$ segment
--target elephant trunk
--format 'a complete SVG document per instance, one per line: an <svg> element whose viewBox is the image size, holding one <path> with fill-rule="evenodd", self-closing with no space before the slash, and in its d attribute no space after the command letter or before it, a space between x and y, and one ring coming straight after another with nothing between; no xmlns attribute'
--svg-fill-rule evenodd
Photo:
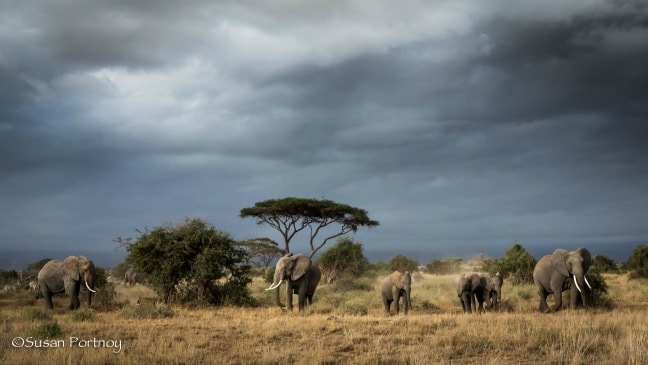
<svg viewBox="0 0 648 365"><path fill-rule="evenodd" d="M283 275L283 270L281 270L277 269L274 274L273 281L273 282L270 287L269 287L263 291L269 291L278 288L281 284L284 278Z"/></svg>

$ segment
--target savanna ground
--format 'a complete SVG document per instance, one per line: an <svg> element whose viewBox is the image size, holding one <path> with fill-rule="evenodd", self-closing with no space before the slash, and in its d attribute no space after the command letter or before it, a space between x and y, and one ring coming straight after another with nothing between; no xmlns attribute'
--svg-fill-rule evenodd
<svg viewBox="0 0 648 365"><path fill-rule="evenodd" d="M413 310L407 315L385 316L378 291L379 278L364 279L338 287L321 285L315 295L315 303L302 313L290 313L273 305L273 294L261 291L268 284L259 279L252 283L252 292L261 305L255 308L220 307L152 307L148 310L168 315L155 318L137 315L136 298L154 296L149 289L140 285L128 289L117 283L118 300L134 304L110 311L89 311L85 309L72 313L67 310L68 297L56 295L54 314L43 314L43 299L35 299L32 292L0 292L0 364L296 364L442 364L474 363L493 364L648 364L648 280L628 280L626 275L604 275L614 302L613 309L563 310L554 314L537 313L538 300L532 285L512 286L505 282L503 289L503 311L482 314L462 314L455 292L454 276L415 275L412 292ZM36 348L25 342L31 335L36 341L53 321L57 324L55 330L58 347ZM71 342L71 338L103 341L94 346L93 342Z"/></svg>

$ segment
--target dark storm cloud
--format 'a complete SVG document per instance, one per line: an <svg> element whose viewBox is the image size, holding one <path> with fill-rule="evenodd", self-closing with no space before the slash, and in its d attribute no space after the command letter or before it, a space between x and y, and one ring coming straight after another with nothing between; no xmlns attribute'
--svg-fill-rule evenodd
<svg viewBox="0 0 648 365"><path fill-rule="evenodd" d="M64 244L74 253L79 250L111 251L113 237L133 235L133 231L199 214L239 239L273 234L238 217L238 210L259 200L288 196L325 197L364 208L382 225L358 236L368 249L393 251L393 245L421 257L485 252L498 256L516 239L539 252L578 245L633 245L648 239L642 219L648 206L647 109L648 10L640 2L479 4L456 2L361 3L295 2L276 4L236 2L194 2L62 1L35 5L24 2L3 2L0 6L0 181L0 241L4 247L53 247Z"/></svg>

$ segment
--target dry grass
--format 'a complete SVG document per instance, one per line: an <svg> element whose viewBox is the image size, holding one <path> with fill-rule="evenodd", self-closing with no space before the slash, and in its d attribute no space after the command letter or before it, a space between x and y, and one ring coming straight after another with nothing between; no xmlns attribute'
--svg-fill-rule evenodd
<svg viewBox="0 0 648 365"><path fill-rule="evenodd" d="M347 288L342 293L334 287L322 286L316 294L315 304L302 313L289 313L272 305L272 294L260 291L265 283L253 282L254 293L265 306L258 308L173 308L174 317L154 319L135 319L125 316L123 311L96 312L86 320L76 320L65 308L67 297L56 298L54 315L47 316L34 315L42 308L42 300L30 301L22 293L12 295L0 293L0 364L30 364L40 362L54 364L121 364L144 363L199 364L449 364L458 363L509 364L648 364L648 281L627 281L625 276L611 275L605 276L616 302L615 310L565 310L555 314L536 313L538 301L532 286L513 287L505 285L502 291L509 311L467 315L461 314L452 276L423 276L416 278L413 287L414 309L410 315L388 316L383 314L376 280L363 279L356 287ZM66 347L52 348L14 348L12 338L26 338L33 329L51 322L57 323L64 335L56 337ZM121 341L121 350L111 347L70 347L70 338ZM122 300L153 296L146 288L118 288Z"/></svg>

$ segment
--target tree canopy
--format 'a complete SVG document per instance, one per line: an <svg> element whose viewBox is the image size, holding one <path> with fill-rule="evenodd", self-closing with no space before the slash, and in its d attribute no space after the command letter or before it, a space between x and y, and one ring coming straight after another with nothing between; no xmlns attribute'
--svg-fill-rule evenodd
<svg viewBox="0 0 648 365"><path fill-rule="evenodd" d="M257 268L261 268L268 269L272 261L282 256L285 253L278 247L278 243L268 238L262 237L260 238L255 238L237 242L236 245L247 251L247 263Z"/></svg>
<svg viewBox="0 0 648 365"><path fill-rule="evenodd" d="M500 270L509 275L509 280L513 283L533 283L533 271L537 262L537 261L519 242L515 242L505 253L504 257L498 260L498 263Z"/></svg>
<svg viewBox="0 0 648 365"><path fill-rule="evenodd" d="M631 270L630 277L633 278L648 278L648 245L638 245L633 251L630 257L625 266Z"/></svg>
<svg viewBox="0 0 648 365"><path fill-rule="evenodd" d="M408 271L411 273L418 271L419 264L417 260L408 257L404 255L399 253L391 258L388 264L390 270L403 272Z"/></svg>
<svg viewBox="0 0 648 365"><path fill-rule="evenodd" d="M255 203L253 207L243 208L240 212L240 218L254 217L260 225L266 224L279 232L284 240L284 252L290 253L290 242L298 232L307 231L309 235L310 255L311 257L330 240L344 235L350 232L356 232L358 228L362 226L371 227L379 225L379 221L371 220L365 210L325 199L319 199L289 197L281 199L271 199ZM316 238L320 234L324 236L321 241L316 242Z"/></svg>
<svg viewBox="0 0 648 365"><path fill-rule="evenodd" d="M369 265L368 259L364 256L362 243L357 242L347 237L340 237L335 244L320 255L316 262L323 274L327 284L335 283L341 279L358 277L368 269Z"/></svg>
<svg viewBox="0 0 648 365"><path fill-rule="evenodd" d="M153 287L166 302L178 291L179 286L189 287L192 297L181 298L187 300L195 299L204 300L213 304L243 304L250 298L246 286L250 281L247 275L250 267L245 264L246 252L235 246L235 241L226 233L219 231L201 218L187 219L176 225L164 225L145 232L133 243L127 242L126 247L128 254L127 260L134 265L137 270L148 277ZM123 244L125 240L117 240Z"/></svg>

